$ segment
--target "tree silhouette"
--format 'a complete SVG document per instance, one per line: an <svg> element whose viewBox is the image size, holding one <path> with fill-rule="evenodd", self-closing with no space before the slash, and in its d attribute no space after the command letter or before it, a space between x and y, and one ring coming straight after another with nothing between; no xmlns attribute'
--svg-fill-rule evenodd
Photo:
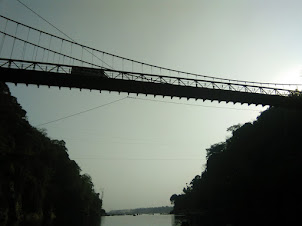
<svg viewBox="0 0 302 226"><path fill-rule="evenodd" d="M26 118L26 113L17 102L16 98L12 97L7 86L3 83L0 83L0 193L0 226L7 226L11 225L18 226L37 225L35 226L50 225L93 225L100 225L100 219L102 211L102 201L94 190L93 184L90 176L85 174L81 175L81 170L75 161L69 159L66 146L64 141L52 140L47 137L45 131L36 129L29 124Z"/></svg>
<svg viewBox="0 0 302 226"><path fill-rule="evenodd" d="M301 143L302 131L302 122L301 111L296 109L286 109L272 107L262 113L254 122L230 127L228 131L232 132L232 136L225 141L212 145L207 150L207 162L205 170L191 181L190 185L184 188L184 194L173 195L174 208L173 213L191 214L196 213L203 225L223 225L230 223L234 225L265 224L271 225L279 223L290 225L295 221L300 222L300 214L302 210L302 197L301 192L302 186L299 180L302 175L302 167L301 163L302 157ZM299 102L302 97L296 97Z"/></svg>

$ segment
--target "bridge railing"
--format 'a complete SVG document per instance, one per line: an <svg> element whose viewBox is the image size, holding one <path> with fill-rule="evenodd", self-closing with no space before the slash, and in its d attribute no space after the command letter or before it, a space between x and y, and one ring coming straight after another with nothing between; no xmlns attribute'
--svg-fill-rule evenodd
<svg viewBox="0 0 302 226"><path fill-rule="evenodd" d="M170 76L158 75L143 73L120 71L109 69L105 69L101 69L108 78L114 79L131 80L131 81L146 82L165 84L183 86L200 88L215 89L226 90L238 92L253 93L272 95L288 96L297 92L296 90L277 88L266 86L258 86L253 84L249 84L244 82L239 83L232 82L228 83L219 81L211 81L204 79L178 78L180 77ZM17 60L11 59L6 59L0 58L0 67L17 69L30 70L59 73L66 74L72 74L72 68L76 66L58 64L56 63L47 63L32 61ZM85 76L85 73L82 74ZM91 73L88 74L91 76Z"/></svg>
<svg viewBox="0 0 302 226"><path fill-rule="evenodd" d="M222 90L226 90L238 92L253 93L272 95L288 96L297 92L297 90L286 89L269 87L270 86L258 86L253 84L237 83L233 82L231 83L227 83L219 81L211 81L203 79L182 78L171 76L165 76L157 75L142 73L136 73L130 72L109 70L105 70L107 73L108 77L116 79L131 80L136 81L157 83L173 85L193 87L200 88L217 89Z"/></svg>
<svg viewBox="0 0 302 226"><path fill-rule="evenodd" d="M70 74L72 69L72 66L66 65L62 65L51 63L47 63L31 61L18 60L8 59L10 60L0 58L0 67L7 68L17 69L30 70L41 71L48 72L52 72L61 73Z"/></svg>

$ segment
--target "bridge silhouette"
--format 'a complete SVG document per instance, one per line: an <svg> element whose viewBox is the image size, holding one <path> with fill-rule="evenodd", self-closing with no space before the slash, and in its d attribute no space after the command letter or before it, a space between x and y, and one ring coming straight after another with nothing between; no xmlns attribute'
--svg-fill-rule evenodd
<svg viewBox="0 0 302 226"><path fill-rule="evenodd" d="M264 83L227 79L201 75L157 66L119 56L95 49L32 27L0 15L0 82L18 83L61 87L120 92L160 96L165 96L191 99L195 99L246 104L265 105L284 107L302 108L302 101L295 95L301 91L302 84L286 84Z"/></svg>

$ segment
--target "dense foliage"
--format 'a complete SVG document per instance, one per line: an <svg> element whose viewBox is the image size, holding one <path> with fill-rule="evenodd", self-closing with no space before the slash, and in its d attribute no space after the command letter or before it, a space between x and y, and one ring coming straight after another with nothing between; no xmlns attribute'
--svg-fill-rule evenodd
<svg viewBox="0 0 302 226"><path fill-rule="evenodd" d="M84 174L80 174L80 169L76 162L69 159L66 147L64 141L52 140L47 137L44 132L37 129L31 126L26 119L26 113L17 102L16 98L12 97L8 88L5 84L0 83L0 225L4 226L9 225L34 225L38 226L43 225L71 225L75 226L80 225L100 225L100 220L102 201L94 190L93 184L89 175Z"/></svg>
<svg viewBox="0 0 302 226"><path fill-rule="evenodd" d="M223 142L213 145L207 149L207 161L206 168L202 174L196 176L180 195L174 194L170 199L174 206L173 213L197 215L204 225L224 225L228 223L235 225L264 225L277 225L274 223L280 223L284 225L290 225L295 221L301 222L302 200L302 184L300 180L302 176L302 147L302 111L291 109L284 109L272 107L261 114L255 122L238 125L229 128L232 133L232 137Z"/></svg>

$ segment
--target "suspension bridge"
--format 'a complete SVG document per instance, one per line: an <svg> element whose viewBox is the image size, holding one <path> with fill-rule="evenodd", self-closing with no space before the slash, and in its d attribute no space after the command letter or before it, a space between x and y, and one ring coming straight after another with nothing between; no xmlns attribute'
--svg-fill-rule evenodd
<svg viewBox="0 0 302 226"><path fill-rule="evenodd" d="M296 94L300 93L302 85L296 84L286 84L264 83L226 79L185 72L149 64L119 56L83 45L72 40L63 38L0 15L0 81L3 82L28 84L62 87L107 91L121 92L147 95L176 97L180 98L195 99L246 104L265 105L287 107L302 108L302 103Z"/></svg>

